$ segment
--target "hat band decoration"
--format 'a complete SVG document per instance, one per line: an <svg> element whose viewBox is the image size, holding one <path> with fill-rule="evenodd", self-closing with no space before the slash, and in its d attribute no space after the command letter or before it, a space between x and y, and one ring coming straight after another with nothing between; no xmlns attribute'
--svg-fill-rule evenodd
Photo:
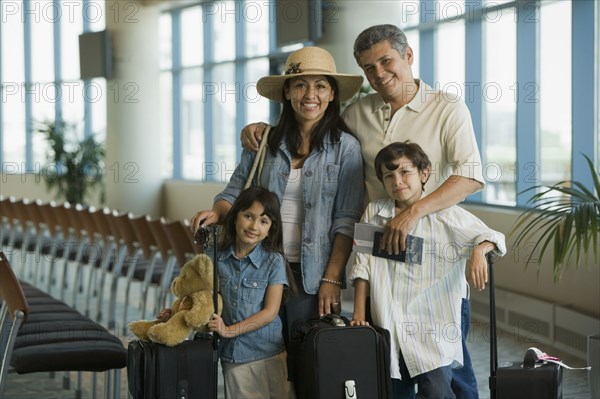
<svg viewBox="0 0 600 399"><path fill-rule="evenodd" d="M302 72L302 71L299 67L301 63L301 62L299 63L290 63L288 68L285 72L286 75L291 74L303 73Z"/></svg>
<svg viewBox="0 0 600 399"><path fill-rule="evenodd" d="M317 68L307 69L303 70L299 68L300 63L295 64L291 63L287 70L285 71L284 75L299 74L303 74L308 75L306 74L323 75L338 75L335 73L328 69L323 69Z"/></svg>
<svg viewBox="0 0 600 399"><path fill-rule="evenodd" d="M345 101L351 98L360 88L363 81L363 77L359 75L338 73L336 67L333 57L327 50L317 47L304 47L291 53L288 57L284 65L284 74L265 76L259 79L257 83L257 90L260 95L274 101L282 102L286 101L283 94L286 85L286 81L297 77L310 75L319 76L323 75L335 79L338 89L336 95L340 101Z"/></svg>

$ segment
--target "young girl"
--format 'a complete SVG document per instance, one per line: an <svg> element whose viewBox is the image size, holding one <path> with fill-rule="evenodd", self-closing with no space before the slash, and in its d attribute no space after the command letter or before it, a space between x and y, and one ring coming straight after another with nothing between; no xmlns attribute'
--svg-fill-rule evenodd
<svg viewBox="0 0 600 399"><path fill-rule="evenodd" d="M221 335L220 356L223 372L226 398L294 398L293 388L288 380L282 325L278 314L285 288L290 280L290 270L283 256L282 245L282 230L279 200L275 194L263 188L252 187L240 193L226 217L220 248L218 268L223 306L222 317L214 314L208 324L210 330Z"/></svg>
<svg viewBox="0 0 600 399"><path fill-rule="evenodd" d="M417 398L455 398L451 387L452 367L460 367L463 362L461 335L461 300L466 289L465 268L468 259L467 275L477 289L483 289L487 280L485 253L495 251L502 255L506 252L504 235L491 229L473 215L456 205L420 219L409 234L423 238L422 263L414 263L409 256L405 262L359 252L348 278L354 282L355 298L352 325L366 325L366 292L371 294L370 307L373 323L389 330L391 335L391 365L393 397L405 399L415 398L414 383L418 385ZM395 142L383 148L377 155L374 162L377 177L383 184L389 198L372 201L368 206L360 222L383 226L396 215L420 199L430 173L432 163L418 144Z"/></svg>

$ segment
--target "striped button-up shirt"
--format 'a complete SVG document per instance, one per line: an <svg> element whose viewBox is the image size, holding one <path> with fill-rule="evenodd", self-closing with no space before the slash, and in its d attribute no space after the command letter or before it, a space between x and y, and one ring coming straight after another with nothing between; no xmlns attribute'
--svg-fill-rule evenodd
<svg viewBox="0 0 600 399"><path fill-rule="evenodd" d="M459 367L463 362L461 339L461 301L466 291L465 264L472 252L473 247L484 241L495 243L501 256L506 253L504 235L491 229L472 214L456 205L420 219L410 234L424 239L422 264L413 264L390 260L364 253L357 253L355 264L350 269L349 280L360 279L368 280L370 286L371 310L373 323L389 330L391 335L391 370L392 378L400 379L399 362L399 351L403 355L411 377L445 366ZM394 200L389 199L370 202L360 222L382 226L395 216Z"/></svg>

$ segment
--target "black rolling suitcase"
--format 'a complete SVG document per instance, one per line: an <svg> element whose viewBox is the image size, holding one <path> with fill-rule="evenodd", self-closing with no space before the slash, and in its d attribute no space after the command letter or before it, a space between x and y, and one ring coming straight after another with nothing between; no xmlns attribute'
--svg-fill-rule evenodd
<svg viewBox="0 0 600 399"><path fill-rule="evenodd" d="M489 383L491 399L542 399L562 399L562 367L555 363L538 361L538 357L533 348L528 350L522 362L519 360L502 367L498 367L495 303L494 283L492 263L492 255L488 253L488 269L490 308L490 369L491 373Z"/></svg>
<svg viewBox="0 0 600 399"><path fill-rule="evenodd" d="M348 326L347 319L334 315L327 315L322 318L295 324L292 329L288 356L292 356L292 374L299 399L342 399L347 398L380 399L391 398L390 356L389 349L390 332L382 328L367 326Z"/></svg>
<svg viewBox="0 0 600 399"><path fill-rule="evenodd" d="M190 340L173 347L142 341L132 341L128 347L128 361L127 366L129 391L134 399L169 399L173 398L192 399L217 398L217 354L214 348L212 337L197 336L194 340Z"/></svg>
<svg viewBox="0 0 600 399"><path fill-rule="evenodd" d="M172 347L151 342L137 341L130 342L128 346L127 371L129 393L135 399L217 399L218 372L218 340L216 334L203 334L197 333L193 339ZM196 243L207 248L209 235L213 236L213 243L216 243L217 227L202 228L196 236ZM214 284L215 290L213 300L215 311L217 313L217 289L218 285L217 260L217 248L214 244Z"/></svg>

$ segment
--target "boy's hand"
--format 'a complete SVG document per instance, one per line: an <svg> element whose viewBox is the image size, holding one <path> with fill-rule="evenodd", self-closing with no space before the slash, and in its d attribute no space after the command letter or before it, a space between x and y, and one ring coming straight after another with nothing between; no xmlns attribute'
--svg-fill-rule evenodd
<svg viewBox="0 0 600 399"><path fill-rule="evenodd" d="M485 290L485 285L488 281L487 270L487 263L484 256L473 254L473 256L468 260L467 265L467 278L470 284L475 288L480 291Z"/></svg>
<svg viewBox="0 0 600 399"><path fill-rule="evenodd" d="M473 287L480 291L484 289L488 279L488 266L486 256L486 254L496 248L495 244L485 241L473 248L472 257L467 261L466 272L467 279Z"/></svg>
<svg viewBox="0 0 600 399"><path fill-rule="evenodd" d="M242 129L241 136L242 147L247 150L257 152L265 129L266 129L266 123L253 123L246 126Z"/></svg>
<svg viewBox="0 0 600 399"><path fill-rule="evenodd" d="M353 318L350 322L350 326L368 326L369 324L367 321L363 320L356 320L353 316Z"/></svg>

